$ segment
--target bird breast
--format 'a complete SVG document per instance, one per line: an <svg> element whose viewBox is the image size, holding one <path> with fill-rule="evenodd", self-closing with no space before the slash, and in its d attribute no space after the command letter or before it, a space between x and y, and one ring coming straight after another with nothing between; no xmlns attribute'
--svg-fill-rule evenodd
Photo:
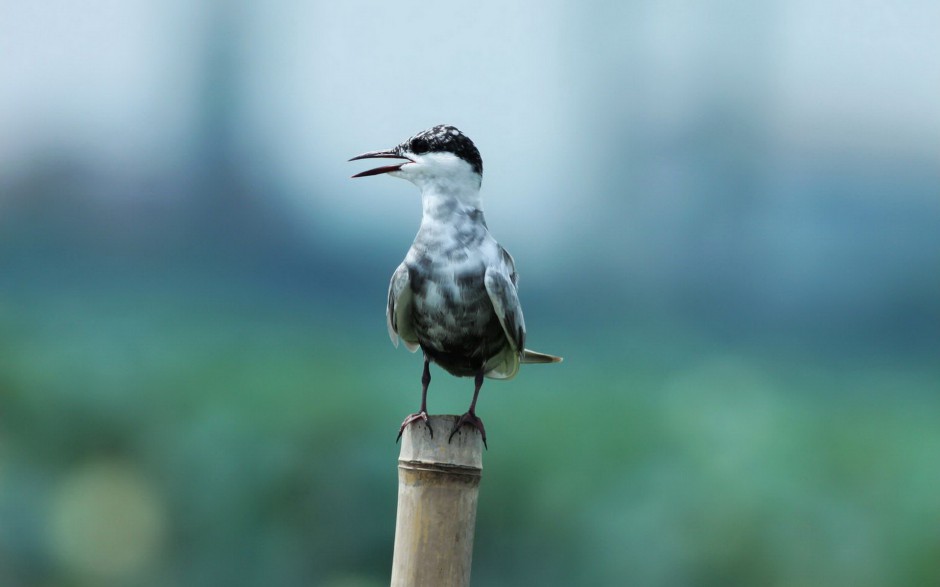
<svg viewBox="0 0 940 587"><path fill-rule="evenodd" d="M422 345L440 352L468 355L488 354L504 344L505 338L484 284L484 278L488 262L484 248L474 248L461 245L453 238L434 243L416 242L405 261L413 294L413 324L415 333Z"/></svg>

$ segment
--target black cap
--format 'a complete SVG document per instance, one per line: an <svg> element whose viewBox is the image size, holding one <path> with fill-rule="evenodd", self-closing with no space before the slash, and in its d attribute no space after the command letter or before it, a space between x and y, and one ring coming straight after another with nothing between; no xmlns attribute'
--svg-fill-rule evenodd
<svg viewBox="0 0 940 587"><path fill-rule="evenodd" d="M472 141L454 126L446 125L438 125L417 134L401 144L400 148L416 154L422 154L430 152L448 152L453 154L470 164L476 173L482 175L482 159L478 150Z"/></svg>

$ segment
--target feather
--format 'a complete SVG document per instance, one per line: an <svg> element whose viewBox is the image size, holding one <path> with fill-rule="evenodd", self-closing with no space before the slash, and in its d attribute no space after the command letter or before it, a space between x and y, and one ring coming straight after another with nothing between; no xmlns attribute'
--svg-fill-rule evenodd
<svg viewBox="0 0 940 587"><path fill-rule="evenodd" d="M555 363L559 363L563 361L562 357L555 356L534 351L528 349L524 349L522 355L521 362L524 364L536 364Z"/></svg>

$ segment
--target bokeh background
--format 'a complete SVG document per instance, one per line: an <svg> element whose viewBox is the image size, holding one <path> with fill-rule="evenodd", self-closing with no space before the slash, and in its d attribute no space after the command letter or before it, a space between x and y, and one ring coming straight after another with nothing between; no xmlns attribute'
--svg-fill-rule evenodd
<svg viewBox="0 0 940 587"><path fill-rule="evenodd" d="M7 586L384 585L390 572L397 491L395 434L403 417L418 407L421 358L389 345L384 319L387 282L416 232L421 205L413 185L389 178L348 179L367 166L345 162L353 154L391 146L434 123L454 123L475 140L484 157L484 200L490 229L517 259L531 347L566 356L562 366L526 367L514 381L486 383L478 406L489 433L474 555L475 585L847 586L940 585L940 4L928 1L606 2L293 2L108 0L27 2L0 1L0 584ZM462 413L470 400L473 382L434 371L429 400L433 413Z"/></svg>

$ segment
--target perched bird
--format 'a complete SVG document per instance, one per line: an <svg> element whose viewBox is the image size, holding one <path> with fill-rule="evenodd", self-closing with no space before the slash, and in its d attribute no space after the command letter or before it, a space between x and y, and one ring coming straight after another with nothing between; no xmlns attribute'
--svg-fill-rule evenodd
<svg viewBox="0 0 940 587"><path fill-rule="evenodd" d="M420 347L424 355L420 412L409 415L401 425L398 438L409 424L421 419L428 425L427 390L431 379L429 365L432 361L453 375L475 377L475 390L468 411L460 417L451 433L450 440L464 423L478 428L486 445L485 427L474 411L484 376L495 379L509 379L517 374L520 363L559 363L561 358L524 349L526 330L517 292L517 275L512 257L490 234L483 215L480 193L483 165L479 151L469 138L453 126L439 125L419 133L391 149L363 153L349 160L382 158L402 161L355 174L353 178L382 174L409 180L421 190L423 214L417 235L404 260L393 274L388 291L387 324L390 337L396 348L400 338L412 353Z"/></svg>

